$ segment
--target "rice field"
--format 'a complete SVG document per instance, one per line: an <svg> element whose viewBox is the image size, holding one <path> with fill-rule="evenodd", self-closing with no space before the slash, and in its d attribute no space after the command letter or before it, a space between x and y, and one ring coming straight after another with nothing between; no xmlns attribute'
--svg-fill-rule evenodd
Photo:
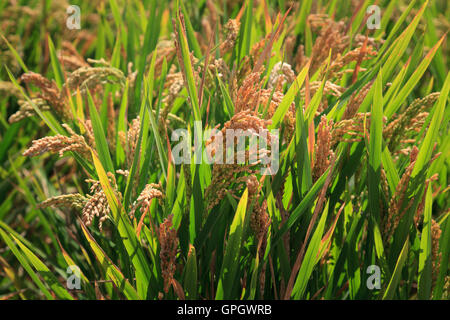
<svg viewBox="0 0 450 320"><path fill-rule="evenodd" d="M0 300L415 300L450 300L450 214L449 179L450 160L449 57L450 4L444 0L304 0L300 1L270 0L93 0L89 1L45 0L3 0L0 7Z"/></svg>

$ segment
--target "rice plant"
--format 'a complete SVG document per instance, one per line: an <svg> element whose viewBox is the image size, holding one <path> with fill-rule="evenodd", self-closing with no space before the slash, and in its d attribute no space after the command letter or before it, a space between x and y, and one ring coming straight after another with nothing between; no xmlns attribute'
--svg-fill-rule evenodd
<svg viewBox="0 0 450 320"><path fill-rule="evenodd" d="M349 1L183 0L7 1L0 2L0 163L0 299L149 299L324 300L383 299L450 299L449 254L450 250L449 193L450 142L448 101L450 85L447 33L450 25L450 4L443 0ZM245 132L241 150L235 131ZM233 154L226 160L222 147ZM254 149L248 140L259 139Z"/></svg>

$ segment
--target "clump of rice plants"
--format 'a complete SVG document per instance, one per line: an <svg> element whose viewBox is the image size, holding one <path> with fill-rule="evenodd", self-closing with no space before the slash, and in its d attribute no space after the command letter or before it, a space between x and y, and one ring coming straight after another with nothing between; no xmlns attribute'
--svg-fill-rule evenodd
<svg viewBox="0 0 450 320"><path fill-rule="evenodd" d="M304 300L450 299L449 152L450 148L448 96L450 87L447 34L450 12L448 1L275 1L265 0L227 1L156 0L54 1L6 1L0 3L0 136L0 299L180 299L281 299Z"/></svg>

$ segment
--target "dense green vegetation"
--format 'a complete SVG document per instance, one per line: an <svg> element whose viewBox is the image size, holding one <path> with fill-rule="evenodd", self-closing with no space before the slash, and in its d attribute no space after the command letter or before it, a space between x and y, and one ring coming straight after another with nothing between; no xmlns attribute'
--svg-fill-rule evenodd
<svg viewBox="0 0 450 320"><path fill-rule="evenodd" d="M99 0L95 1L7 0L0 2L0 299L449 299L450 289L449 259L450 245L449 198L450 111L447 107L450 84L447 34L450 24L450 6L446 0L340 1L226 0ZM227 136L226 129L279 130L278 149L258 150L279 158L279 168L269 175L261 175L262 163L250 163L250 146L245 152L245 163L210 164L193 152L182 165L175 160L175 129L186 129L209 151L214 142L197 133L214 127ZM79 5L80 28L76 28L78 12L68 6ZM80 271L80 288L76 288L76 270ZM367 9L376 3L379 12Z"/></svg>

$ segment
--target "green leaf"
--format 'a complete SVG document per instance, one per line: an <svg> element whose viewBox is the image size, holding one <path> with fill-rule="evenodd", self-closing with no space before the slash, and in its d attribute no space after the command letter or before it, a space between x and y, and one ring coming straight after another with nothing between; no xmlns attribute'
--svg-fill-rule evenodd
<svg viewBox="0 0 450 320"><path fill-rule="evenodd" d="M61 66L57 57L56 51L53 43L50 36L48 36L48 42L50 58L55 78L56 83L59 89L61 90L63 86L64 82L64 74L63 74Z"/></svg>
<svg viewBox="0 0 450 320"><path fill-rule="evenodd" d="M231 225L222 265L216 294L216 300L228 299L232 299L232 291L233 287L236 282L236 273L239 267L239 260L242 243L246 225L245 220L248 197L248 189L246 188L239 202L238 207Z"/></svg>
<svg viewBox="0 0 450 320"><path fill-rule="evenodd" d="M304 29L305 31L305 26L307 19L307 18L310 13L311 6L312 4L312 0L306 0L301 2L301 5L298 16L296 19L298 22L295 26L295 34L300 34Z"/></svg>
<svg viewBox="0 0 450 320"><path fill-rule="evenodd" d="M105 135L105 131L103 127L92 97L88 89L88 99L89 111L91 119L94 135L96 147L99 157L101 161L105 166L108 172L115 173L115 172L109 149L107 140Z"/></svg>
<svg viewBox="0 0 450 320"><path fill-rule="evenodd" d="M184 283L184 287L186 291L186 298L193 300L197 299L197 288L198 284L197 271L197 262L196 251L194 246L190 245L190 247L186 264L185 269Z"/></svg>
<svg viewBox="0 0 450 320"><path fill-rule="evenodd" d="M28 69L20 56L20 55L16 50L4 36L0 31L0 35L7 45L9 49L12 53L14 57L17 61L25 73L29 73L29 69ZM5 66L7 69L6 65Z"/></svg>
<svg viewBox="0 0 450 320"><path fill-rule="evenodd" d="M319 253L319 249L328 213L328 208L329 202L328 202L323 210L322 215L311 239L309 243L293 288L291 296L292 297L297 300L302 299L314 268L318 261L316 258Z"/></svg>
<svg viewBox="0 0 450 320"><path fill-rule="evenodd" d="M186 33L189 46L191 47L196 57L202 57L202 53L194 30L192 26L192 24L189 18L189 15L186 9L183 1L180 1L180 6L183 14L184 20L186 27Z"/></svg>
<svg viewBox="0 0 450 320"><path fill-rule="evenodd" d="M116 144L116 161L117 167L121 167L121 166L125 160L125 153L124 148L121 143L119 137L119 131L126 132L126 110L128 102L129 81L127 79L121 102L119 112L119 116L117 120Z"/></svg>
<svg viewBox="0 0 450 320"><path fill-rule="evenodd" d="M400 179L396 168L391 155L387 147L388 146L385 146L382 153L382 159L383 169L385 170L388 183L390 189L392 194L395 194L396 189L399 181Z"/></svg>
<svg viewBox="0 0 450 320"><path fill-rule="evenodd" d="M326 77L324 77L320 86L312 98L306 110L305 119L306 117L307 123L307 128L312 123L314 119L319 106L322 100L324 87L326 82ZM328 58L327 62L327 66L328 66L330 61L331 55L329 55Z"/></svg>
<svg viewBox="0 0 450 320"><path fill-rule="evenodd" d="M239 39L238 45L239 51L239 62L246 56L250 53L251 35L252 30L253 12L253 0L245 0L245 6L246 8L244 13L245 17L239 33L238 39Z"/></svg>
<svg viewBox="0 0 450 320"><path fill-rule="evenodd" d="M92 286L85 274L82 271L80 267L80 274L81 280L83 280L85 287L89 294L91 294L92 297L95 297L95 290ZM77 265L76 263L64 249L59 241L58 240L60 248L64 258L67 264L67 266L72 266Z"/></svg>
<svg viewBox="0 0 450 320"><path fill-rule="evenodd" d="M448 73L443 87L438 100L436 109L434 109L432 120L425 137L420 148L411 176L412 178L416 176L428 162L431 158L435 142L439 132L440 125L442 121L444 115L445 107L448 97L450 86L450 73Z"/></svg>
<svg viewBox="0 0 450 320"><path fill-rule="evenodd" d="M220 77L217 76L217 78L222 95L224 99L224 103L226 107L229 114L230 118L234 115L234 105L230 96L228 88L226 88L220 78Z"/></svg>
<svg viewBox="0 0 450 320"><path fill-rule="evenodd" d="M432 201L432 192L431 188L427 188L426 196L425 200L424 217L421 239L420 246L419 262L418 287L418 299L430 299L431 295L432 281L432 258L431 249L432 241L431 237Z"/></svg>
<svg viewBox="0 0 450 320"><path fill-rule="evenodd" d="M402 56L405 51L420 20L429 1L427 0L422 6L415 16L413 20L400 36L396 39L392 47L390 54L387 59L383 66L382 71L386 82L389 79L394 69L397 65ZM389 36L384 45L386 45L391 41ZM409 6L405 12L407 12L410 8ZM391 35L395 34L392 31L390 34ZM383 48L379 49L382 53ZM401 18L405 17L402 14Z"/></svg>
<svg viewBox="0 0 450 320"><path fill-rule="evenodd" d="M180 46L182 56L182 60L183 68L185 74L190 101L195 121L201 121L199 101L194 75L190 57L189 48L186 34L185 34L180 17L180 13L181 12L177 11L177 19L176 19L178 30L178 39Z"/></svg>
<svg viewBox="0 0 450 320"><path fill-rule="evenodd" d="M250 283L249 294L248 300L252 300L255 299L256 291L257 288L259 283L257 280L258 280L259 270L259 256L258 251L253 261L252 269L253 269Z"/></svg>
<svg viewBox="0 0 450 320"><path fill-rule="evenodd" d="M442 234L442 238L440 242L440 247L442 256L440 262L440 268L433 294L433 300L442 299L443 288L445 283L445 278L447 275L449 262L450 252L450 220L447 214L447 218L441 222Z"/></svg>
<svg viewBox="0 0 450 320"><path fill-rule="evenodd" d="M382 145L383 121L383 108L382 85L382 74L380 70L375 82L375 92L373 96L373 100L371 114L370 141L369 142L369 156L368 189L369 203L371 215L378 222L380 218L379 215L380 208L379 207L379 201L380 197L379 192L379 187L381 167Z"/></svg>
<svg viewBox="0 0 450 320"><path fill-rule="evenodd" d="M136 282L139 296L143 298L147 296L147 289L154 284L150 283L151 271L146 258L135 232L123 207L119 202L110 184L106 173L100 161L92 150L92 157L97 174L111 210L113 221L119 233L123 240L123 243L132 262L132 263L136 270Z"/></svg>
<svg viewBox="0 0 450 320"><path fill-rule="evenodd" d="M168 158L164 148L163 147L163 141L158 130L158 127L152 111L153 110L152 105L152 100L153 84L155 65L156 58L156 54L154 54L152 60L148 80L149 81L147 93L148 94L147 99L148 104L146 104L148 109L147 112L149 115L150 122L157 148L160 162L163 173L167 179L167 174L166 169L168 166ZM144 161L141 162L144 163Z"/></svg>
<svg viewBox="0 0 450 320"><path fill-rule="evenodd" d="M22 87L18 84L16 80L8 68L5 66L6 69L8 74L11 81L20 92L27 102L32 106L34 110L55 134L65 134L64 130L60 124L56 121L52 115L48 112L43 113L36 105L25 93Z"/></svg>
<svg viewBox="0 0 450 320"><path fill-rule="evenodd" d="M405 20L408 16L411 11L414 7L416 0L412 0L409 4L407 8L403 11L399 18L394 21L396 21L387 38L385 42L381 48L380 47L380 52L382 52L391 44L397 33L397 31L399 31L403 24ZM382 19L387 19L383 13L383 15ZM382 29L378 31L380 32L384 31L387 29Z"/></svg>
<svg viewBox="0 0 450 320"><path fill-rule="evenodd" d="M432 60L435 54L445 38L444 35L435 46L431 49L423 60L419 65L414 72L409 78L407 82L400 90L395 96L394 101L390 102L386 110L386 115L389 119L394 114L412 91L417 83L419 82Z"/></svg>
<svg viewBox="0 0 450 320"><path fill-rule="evenodd" d="M273 129L278 127L278 126L284 118L285 115L296 96L302 86L308 72L309 72L309 68L310 62L304 67L295 80L291 85L272 117L272 122L268 129Z"/></svg>
<svg viewBox="0 0 450 320"><path fill-rule="evenodd" d="M142 299L131 285L127 279L125 279L121 271L113 263L109 257L108 257L89 232L85 225L80 220L80 223L82 230L92 249L99 263L104 270L108 278L113 281L116 286L128 299L135 300L140 300Z"/></svg>
<svg viewBox="0 0 450 320"><path fill-rule="evenodd" d="M11 238L0 228L0 234L8 247L13 253L19 261L21 265L30 276L31 278L48 300L54 300L54 298L43 283L32 269L28 260L18 249Z"/></svg>
<svg viewBox="0 0 450 320"><path fill-rule="evenodd" d="M290 215L287 221L283 225L278 232L275 233L274 239L272 242L274 246L281 238L284 233L287 232L306 210L311 207L315 200L324 183L329 172L328 168L324 173L315 183L308 192L300 203L294 210Z"/></svg>
<svg viewBox="0 0 450 320"><path fill-rule="evenodd" d="M60 284L55 276L41 260L17 238L12 235L11 236L22 250L24 254L43 278L58 298L63 299L73 300L73 298L65 288Z"/></svg>
<svg viewBox="0 0 450 320"><path fill-rule="evenodd" d="M402 270L408 255L409 249L409 237L407 237L407 238L402 249L397 261L395 268L386 290L383 296L383 300L390 300L394 298L394 295L400 280Z"/></svg>

